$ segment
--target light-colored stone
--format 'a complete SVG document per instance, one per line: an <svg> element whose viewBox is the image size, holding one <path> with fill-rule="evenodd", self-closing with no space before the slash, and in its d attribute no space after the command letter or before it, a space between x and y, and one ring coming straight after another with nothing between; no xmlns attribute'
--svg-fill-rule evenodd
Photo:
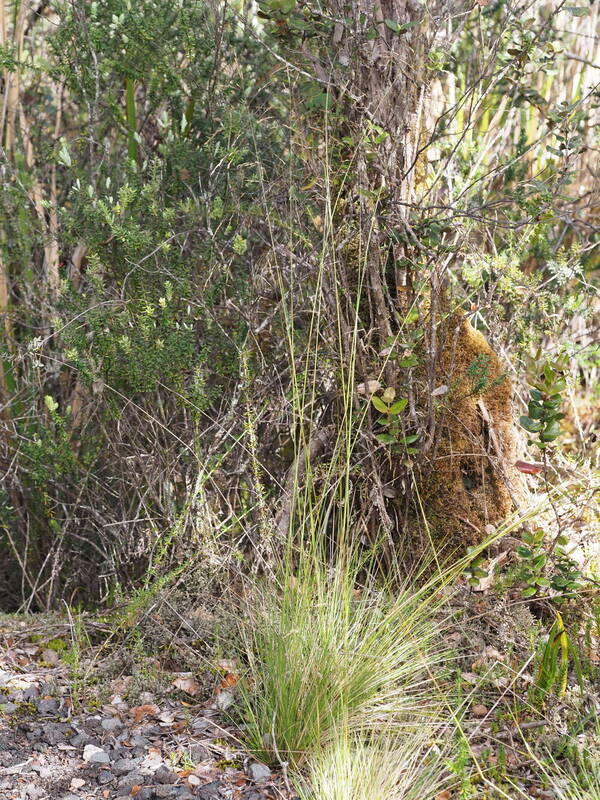
<svg viewBox="0 0 600 800"><path fill-rule="evenodd" d="M89 744L84 747L83 754L83 760L89 763L110 763L110 759L108 753L101 748L94 745Z"/></svg>
<svg viewBox="0 0 600 800"><path fill-rule="evenodd" d="M260 782L268 780L271 776L271 771L269 767L259 762L254 762L249 765L248 771L251 778L256 782Z"/></svg>

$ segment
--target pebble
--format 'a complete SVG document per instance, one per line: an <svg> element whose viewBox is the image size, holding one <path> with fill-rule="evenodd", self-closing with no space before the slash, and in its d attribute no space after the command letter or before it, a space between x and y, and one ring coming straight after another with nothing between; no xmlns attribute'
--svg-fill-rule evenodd
<svg viewBox="0 0 600 800"><path fill-rule="evenodd" d="M32 771L34 771L43 779L52 777L53 773L52 769L46 766L38 765L32 765Z"/></svg>
<svg viewBox="0 0 600 800"><path fill-rule="evenodd" d="M96 779L99 785L105 785L115 780L115 775L107 770L101 770L96 777Z"/></svg>
<svg viewBox="0 0 600 800"><path fill-rule="evenodd" d="M65 742L67 732L71 730L70 725L58 723L49 723L43 726L41 739L51 745L56 745Z"/></svg>
<svg viewBox="0 0 600 800"><path fill-rule="evenodd" d="M84 747L83 756L83 760L89 763L110 763L110 759L108 753L101 748L94 745L89 744Z"/></svg>
<svg viewBox="0 0 600 800"><path fill-rule="evenodd" d="M102 720L101 725L102 729L107 732L113 732L121 730L123 728L123 724L118 718L114 717L110 717Z"/></svg>
<svg viewBox="0 0 600 800"><path fill-rule="evenodd" d="M0 704L0 712L8 715L14 713L17 709L17 705L11 702L8 702Z"/></svg>
<svg viewBox="0 0 600 800"><path fill-rule="evenodd" d="M156 798L173 798L177 797L179 787L175 787L170 785L158 785L154 787L154 791Z"/></svg>
<svg viewBox="0 0 600 800"><path fill-rule="evenodd" d="M156 797L154 788L150 787L143 787L136 793L135 797L139 800L152 800Z"/></svg>
<svg viewBox="0 0 600 800"><path fill-rule="evenodd" d="M271 775L271 769L267 766L259 762L252 762L248 768L248 773L252 780L256 782L261 782L270 779Z"/></svg>
<svg viewBox="0 0 600 800"><path fill-rule="evenodd" d="M31 800L41 800L41 798L45 798L47 794L46 790L32 783L25 786L24 789L26 796Z"/></svg>
<svg viewBox="0 0 600 800"><path fill-rule="evenodd" d="M85 732L79 732L69 740L71 745L78 748L85 746L87 744L92 744L99 745L98 741Z"/></svg>
<svg viewBox="0 0 600 800"><path fill-rule="evenodd" d="M121 777L118 782L118 788L130 788L136 785L142 785L144 782L144 776L138 771L133 771Z"/></svg>
<svg viewBox="0 0 600 800"><path fill-rule="evenodd" d="M194 764L198 764L200 762L209 758L210 754L207 748L203 745L198 743L193 743L195 744L190 744L188 748L187 748L189 756L191 760Z"/></svg>
<svg viewBox="0 0 600 800"><path fill-rule="evenodd" d="M60 705L58 700L54 699L42 699L37 702L37 709L40 714L45 715L52 715L57 713Z"/></svg>
<svg viewBox="0 0 600 800"><path fill-rule="evenodd" d="M127 774L135 770L139 765L139 759L121 758L116 760L112 766L112 770L114 774L118 776L122 776Z"/></svg>
<svg viewBox="0 0 600 800"><path fill-rule="evenodd" d="M221 796L220 789L222 785L221 781L216 780L210 783L206 784L197 791L197 796L203 800L215 800Z"/></svg>
<svg viewBox="0 0 600 800"><path fill-rule="evenodd" d="M102 721L98 715L92 715L85 718L84 723L84 727L92 731L97 731L101 729L101 725Z"/></svg>
<svg viewBox="0 0 600 800"><path fill-rule="evenodd" d="M154 782L161 784L173 784L177 782L178 776L173 772L163 765L154 773Z"/></svg>

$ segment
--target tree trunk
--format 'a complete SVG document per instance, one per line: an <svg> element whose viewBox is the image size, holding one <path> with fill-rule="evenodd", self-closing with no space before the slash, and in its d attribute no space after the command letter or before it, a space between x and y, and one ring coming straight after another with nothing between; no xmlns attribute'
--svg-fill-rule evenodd
<svg viewBox="0 0 600 800"><path fill-rule="evenodd" d="M426 7L412 0L355 0L350 3L334 2L329 16L323 16L320 36L305 36L300 48L290 47L285 56L306 74L311 72L327 97L323 136L330 153L338 142L344 155L338 167L344 177L330 202L330 229L333 242L328 251L330 265L325 290L333 329L342 328L339 357L348 365L354 355L365 399L369 400L371 386L384 393L377 398L388 407L394 399L406 402L395 427L385 429L369 403L364 440L369 443L358 459L367 467L362 473L370 488L362 494L362 527L373 537L412 529L419 517L427 514L420 499L425 488L432 509L450 506L457 487L467 492L460 479L465 470L487 481L475 504L470 495L461 501L458 528L451 531L458 545L483 540L487 523L497 521L508 509L504 491L497 483L497 497L486 494L494 483L490 476L505 469L512 445L497 444L492 453L486 426L505 431L510 429L510 386L506 383L494 408L500 407L498 424L476 411L477 393L470 389L471 360L488 360L488 381L502 382L500 365L484 340L467 336L466 320L451 308L444 286L443 260L435 248L422 243L422 232L431 221L428 212L419 209L416 197L427 136L426 128L429 69L428 57L441 26L448 21L441 2ZM475 465L452 450L457 439L455 426L443 424L443 413L468 419L473 429L459 439L470 452L478 448ZM451 462L443 494L431 490L431 478L439 464L435 458ZM311 126L313 160L309 170L318 175L324 146L315 147L316 122ZM440 414L440 395L447 391L449 400ZM352 331L356 331L356 353L349 352ZM403 540L409 552L415 548L403 537L393 536L396 542ZM467 356L454 352L467 343ZM488 512L495 503L499 513Z"/></svg>

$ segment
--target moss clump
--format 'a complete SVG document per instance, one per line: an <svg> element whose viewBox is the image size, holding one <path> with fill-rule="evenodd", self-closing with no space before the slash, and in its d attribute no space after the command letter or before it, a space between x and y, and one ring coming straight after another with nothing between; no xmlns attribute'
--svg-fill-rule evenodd
<svg viewBox="0 0 600 800"><path fill-rule="evenodd" d="M509 514L513 504L511 496L518 479L513 465L515 460L514 415L512 405L512 386L498 358L482 334L474 328L461 311L446 312L439 327L439 354L435 384L449 387L436 410L436 434L429 461L421 471L419 485L424 510L435 547L448 554L464 550L465 546L477 544L485 539L487 525L495 526Z"/></svg>

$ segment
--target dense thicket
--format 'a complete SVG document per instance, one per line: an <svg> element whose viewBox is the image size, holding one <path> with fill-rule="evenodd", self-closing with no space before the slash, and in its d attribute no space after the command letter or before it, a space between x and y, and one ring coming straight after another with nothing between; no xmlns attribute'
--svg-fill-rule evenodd
<svg viewBox="0 0 600 800"><path fill-rule="evenodd" d="M422 552L430 536L453 552L481 539L524 495L514 468L519 413L544 464L562 427L576 469L590 463L598 360L594 291L598 234L598 7L528 2L326 4L265 0L256 15L248 5L172 0L73 2L2 6L2 168L0 252L1 375L0 606L51 607L63 599L84 603L112 600L147 570L165 570L193 554L264 565L281 536L305 523L295 488L308 481L332 532L349 528L367 544L386 537L388 554ZM574 401L565 422L554 405L539 414L525 386Z"/></svg>

